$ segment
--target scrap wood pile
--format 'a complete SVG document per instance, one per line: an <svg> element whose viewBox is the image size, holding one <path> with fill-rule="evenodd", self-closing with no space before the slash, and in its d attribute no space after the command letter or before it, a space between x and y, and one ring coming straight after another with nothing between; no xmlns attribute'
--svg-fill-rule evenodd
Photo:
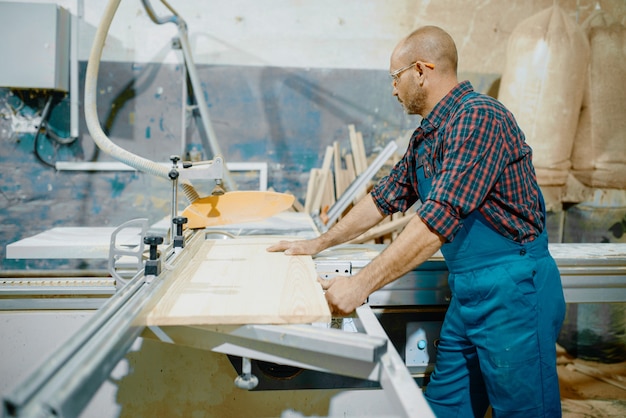
<svg viewBox="0 0 626 418"><path fill-rule="evenodd" d="M350 150L341 149L338 141L327 147L321 168L312 168L307 186L307 191L303 210L307 213L319 216L322 221L329 227L328 222L327 212L346 191L352 182L368 168L368 161L365 150L362 133L356 130L354 125L349 125L349 138ZM398 235L414 214L414 212L398 213L386 218L378 225L350 242L352 243L389 243ZM376 181L371 180L357 192L352 199L352 204L343 212L344 216L371 188ZM391 166L400 158L395 154L380 171L388 172Z"/></svg>
<svg viewBox="0 0 626 418"><path fill-rule="evenodd" d="M563 346L557 344L557 367L563 413L563 418L571 418L592 417L596 418L621 417L626 416L626 361L610 363L603 361L588 360L577 358L569 354Z"/></svg>

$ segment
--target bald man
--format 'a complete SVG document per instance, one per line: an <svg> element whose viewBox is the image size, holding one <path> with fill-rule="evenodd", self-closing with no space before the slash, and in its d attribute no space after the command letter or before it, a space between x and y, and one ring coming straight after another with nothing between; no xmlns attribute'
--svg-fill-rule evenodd
<svg viewBox="0 0 626 418"><path fill-rule="evenodd" d="M456 45L448 33L438 27L429 26L418 29L402 40L393 51L390 62L393 92L408 114L420 114L424 118L413 134L406 153L386 177L343 218L325 233L314 239L299 241L282 241L267 250L295 254L314 254L357 237L392 213L407 210L420 199L417 213L393 242L356 275L321 282L333 314L344 315L353 312L373 292L417 267L440 249L446 261L452 298L441 330L435 368L425 393L433 412L440 417L483 417L491 404L494 417L559 417L561 412L556 363L556 340L564 317L565 305L558 268L549 253L544 202L531 161L532 152L513 116L502 104L490 97L475 92L468 81L458 82Z"/></svg>

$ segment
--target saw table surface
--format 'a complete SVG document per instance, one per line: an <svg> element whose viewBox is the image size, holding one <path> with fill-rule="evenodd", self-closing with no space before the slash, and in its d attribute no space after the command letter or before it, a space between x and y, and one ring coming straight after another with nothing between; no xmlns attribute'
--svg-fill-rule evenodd
<svg viewBox="0 0 626 418"><path fill-rule="evenodd" d="M315 266L310 256L288 256L282 253L268 253L265 248L277 242L276 237L264 238L242 238L230 240L205 240L191 260L176 273L165 293L146 316L146 325L198 325L221 324L276 324L330 322L331 315L321 287L318 282Z"/></svg>
<svg viewBox="0 0 626 418"><path fill-rule="evenodd" d="M6 246L6 257L14 259L66 259L70 258L95 259L106 259L109 254L111 235L117 228L113 227L56 227ZM129 228L119 233L117 241L118 245L137 246L141 241L141 228Z"/></svg>

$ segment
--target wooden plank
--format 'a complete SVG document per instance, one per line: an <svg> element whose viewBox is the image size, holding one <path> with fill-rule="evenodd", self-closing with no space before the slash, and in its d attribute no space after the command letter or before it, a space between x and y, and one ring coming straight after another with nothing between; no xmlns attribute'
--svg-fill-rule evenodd
<svg viewBox="0 0 626 418"><path fill-rule="evenodd" d="M315 197L311 206L311 212L309 213L319 214L324 205L332 204L334 200L334 187L332 183L331 169L319 169L319 176L314 192Z"/></svg>
<svg viewBox="0 0 626 418"><path fill-rule="evenodd" d="M362 133L357 131L356 134L356 142L358 149L359 159L361 160L360 164L363 168L362 167L362 172L366 170L369 166L363 140ZM359 200L365 196L368 188L364 187L356 194L355 198L355 202Z"/></svg>
<svg viewBox="0 0 626 418"><path fill-rule="evenodd" d="M307 185L307 191L305 199L305 204L304 211L308 214L310 214L314 211L312 210L314 201L316 197L317 186L320 174L320 169L313 168L310 172L309 179Z"/></svg>
<svg viewBox="0 0 626 418"><path fill-rule="evenodd" d="M401 212L397 212L391 215L392 222L393 221L397 221L404 217L406 213ZM391 238L390 236L391 241L395 240L401 231L400 229L396 229L396 230L391 232Z"/></svg>
<svg viewBox="0 0 626 418"><path fill-rule="evenodd" d="M328 194L329 193L326 189L328 184L328 177L331 176L331 166L333 161L334 149L332 146L327 146L321 169L312 169L317 171L318 175L314 184L309 183L307 187L307 194L311 193L311 205L305 206L310 214L319 214L322 207L323 201L327 200ZM334 201L334 185L332 190L330 191L333 195L332 201Z"/></svg>
<svg viewBox="0 0 626 418"><path fill-rule="evenodd" d="M334 155L334 147L332 146L327 146L326 149L325 154L321 168L324 169L330 170L331 169L331 165L333 161Z"/></svg>
<svg viewBox="0 0 626 418"><path fill-rule="evenodd" d="M355 170L354 161L352 154L348 153L345 157L346 167L346 187L347 187L355 180L356 176Z"/></svg>
<svg viewBox="0 0 626 418"><path fill-rule="evenodd" d="M349 134L350 142L352 150L352 155L354 159L355 172L357 176L361 174L367 167L366 158L363 154L364 154L364 149L361 145L358 140L358 135L354 125L349 125Z"/></svg>
<svg viewBox="0 0 626 418"><path fill-rule="evenodd" d="M342 161L341 154L340 146L338 141L334 141L333 145L334 153L334 179L335 195L337 198L341 196L345 190L343 175Z"/></svg>
<svg viewBox="0 0 626 418"><path fill-rule="evenodd" d="M338 144L340 143L336 142L335 153L339 156L335 158L335 176L336 192L337 200L345 192L354 178L354 160L352 154L345 152L343 156ZM343 167L345 162L345 168Z"/></svg>
<svg viewBox="0 0 626 418"><path fill-rule="evenodd" d="M352 151L352 155L354 162L354 171L356 176L358 176L368 169L367 157L365 151L362 134L361 132L356 131L354 125L349 125L349 134ZM355 193L354 203L358 202L367 192L367 188L365 187Z"/></svg>
<svg viewBox="0 0 626 418"><path fill-rule="evenodd" d="M329 173L329 174L326 180L327 182L325 189L324 199L323 200L324 206L332 206L336 201L335 193L334 182L333 176Z"/></svg>
<svg viewBox="0 0 626 418"><path fill-rule="evenodd" d="M405 227L411 219L415 216L415 211L393 221L384 222L372 228L360 236L348 242L352 244L364 243L375 238L397 231L399 231Z"/></svg>
<svg viewBox="0 0 626 418"><path fill-rule="evenodd" d="M357 176L367 169L368 165L363 140L362 133L357 131L353 125L349 125L349 134L352 151L356 173Z"/></svg>
<svg viewBox="0 0 626 418"><path fill-rule="evenodd" d="M362 132L358 131L356 133L356 141L359 151L359 157L362 161L363 171L368 167L367 155L366 153L363 139Z"/></svg>
<svg viewBox="0 0 626 418"><path fill-rule="evenodd" d="M321 287L317 281L317 274L311 256L287 256L282 253L268 253L265 248L277 241L274 237L260 238L244 238L229 240L209 240L202 243L193 260L184 267L162 297L146 317L147 325L196 325L219 324L277 324L327 322L332 318Z"/></svg>

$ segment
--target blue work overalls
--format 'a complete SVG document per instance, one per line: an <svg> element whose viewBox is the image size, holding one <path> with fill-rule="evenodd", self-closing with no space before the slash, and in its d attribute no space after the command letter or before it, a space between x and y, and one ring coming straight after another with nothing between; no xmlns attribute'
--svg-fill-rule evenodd
<svg viewBox="0 0 626 418"><path fill-rule="evenodd" d="M493 417L561 417L561 408L556 361L556 340L565 315L565 304L559 271L548 250L548 240L546 230L532 242L523 244L504 237L488 224L484 217L476 210L466 218L452 242L445 243L441 249L449 271L449 284L452 296L441 331L434 371L428 384L425 395L435 415L442 418L463 417L483 417L491 403ZM418 150L422 163L417 169L419 196L427 196L439 164L423 155L423 141Z"/></svg>

